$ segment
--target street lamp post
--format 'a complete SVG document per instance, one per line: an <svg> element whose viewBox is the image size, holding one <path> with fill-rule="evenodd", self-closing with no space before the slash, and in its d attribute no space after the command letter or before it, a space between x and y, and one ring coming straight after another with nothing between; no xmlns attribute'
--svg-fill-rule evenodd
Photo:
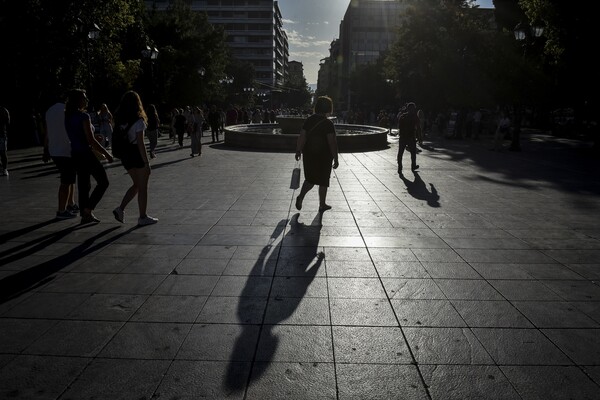
<svg viewBox="0 0 600 400"><path fill-rule="evenodd" d="M246 93L248 93L248 101L249 105L250 105L253 94L253 93L255 90L255 88L253 87L244 87L243 90Z"/></svg>
<svg viewBox="0 0 600 400"><path fill-rule="evenodd" d="M527 58L527 53L528 47L534 43L543 34L544 30L543 26L539 25L531 25L520 22L513 28L513 33L516 41L522 43L523 53L523 58ZM515 108L515 113L513 127L513 131L509 148L512 151L521 151L520 140L521 127L523 116L523 104L518 104Z"/></svg>
<svg viewBox="0 0 600 400"><path fill-rule="evenodd" d="M206 74L206 69L202 66L201 66L197 68L197 72L200 78L200 89L202 88L202 81L204 77ZM201 90L200 91L199 89L200 96L202 95Z"/></svg>
<svg viewBox="0 0 600 400"><path fill-rule="evenodd" d="M234 78L230 76L226 75L226 76L218 80L219 83L224 86L226 94L227 101L230 101L230 92L228 87L233 84L234 80Z"/></svg>
<svg viewBox="0 0 600 400"><path fill-rule="evenodd" d="M100 28L96 23L92 23L91 27L87 33L86 50L86 60L87 78L88 82L87 85L87 89L89 96L93 102L92 89L92 78L91 65L90 50L91 42L99 39L100 33Z"/></svg>
<svg viewBox="0 0 600 400"><path fill-rule="evenodd" d="M146 49L142 50L142 55L144 59L146 59L149 64L150 76L150 89L148 95L150 104L154 102L154 64L158 56L159 52L156 47L151 47L147 45Z"/></svg>
<svg viewBox="0 0 600 400"><path fill-rule="evenodd" d="M541 37L544 31L544 27L540 25L530 25L519 22L512 31L517 41L523 43L524 55L526 55L527 51L527 46L534 41L540 37Z"/></svg>

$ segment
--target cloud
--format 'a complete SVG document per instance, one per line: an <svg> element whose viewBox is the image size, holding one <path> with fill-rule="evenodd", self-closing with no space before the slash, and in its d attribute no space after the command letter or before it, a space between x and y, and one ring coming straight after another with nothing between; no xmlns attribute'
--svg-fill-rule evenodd
<svg viewBox="0 0 600 400"><path fill-rule="evenodd" d="M331 41L325 40L316 40L316 36L307 36L303 35L297 31L291 30L292 31L287 31L288 41L293 46L300 48L316 47L323 46L329 46L331 43Z"/></svg>
<svg viewBox="0 0 600 400"><path fill-rule="evenodd" d="M308 59L319 60L319 59L327 57L329 55L328 51L322 52L324 51L293 51L295 52L290 52L290 59L299 59L303 60Z"/></svg>

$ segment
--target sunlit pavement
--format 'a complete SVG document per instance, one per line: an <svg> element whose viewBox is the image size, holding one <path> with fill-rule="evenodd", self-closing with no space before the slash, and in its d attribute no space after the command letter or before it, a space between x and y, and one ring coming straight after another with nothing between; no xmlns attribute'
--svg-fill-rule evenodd
<svg viewBox="0 0 600 400"><path fill-rule="evenodd" d="M41 163L41 148L9 151L9 177L0 178L0 399L314 399L600 399L600 164L583 143L525 133L521 152L489 151L489 138L457 140L428 137L418 158L419 172L411 173L409 154L404 155L404 176L397 175L397 139L391 136L388 150L340 154L340 166L333 174L327 200L334 208L319 216L316 189L308 194L299 213L295 208L296 192L289 187L295 161L292 153L245 151L205 142L202 157L189 157L189 148L179 149L163 136L157 158L152 161L149 214L160 219L158 224L137 229L137 203L126 208L124 225L114 220L111 212L131 182L119 162L106 166L111 184L96 211L100 224L79 226L79 219L55 221L58 181L54 165Z"/></svg>

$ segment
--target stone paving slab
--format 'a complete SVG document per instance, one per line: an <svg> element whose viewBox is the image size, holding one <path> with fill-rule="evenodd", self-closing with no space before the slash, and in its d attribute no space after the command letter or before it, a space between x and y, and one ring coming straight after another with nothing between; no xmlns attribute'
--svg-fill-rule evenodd
<svg viewBox="0 0 600 400"><path fill-rule="evenodd" d="M9 175L0 182L0 399L224 399L600 399L600 197L599 162L583 143L525 132L522 153L489 151L489 138L477 141L428 137L428 148L418 155L419 172L397 175L397 138L389 137L389 149L340 154L340 167L333 173L328 199L333 209L319 215L316 189L308 195L299 213L294 206L296 192L288 187L295 162L291 153L252 151L205 142L202 157L191 158L187 149L179 149L167 138L160 138L158 156L151 164L149 213L161 220L155 225L137 229L136 201L127 208L124 225L114 221L111 212L131 182L119 162L105 165L111 185L96 210L101 224L80 226L77 220L53 220L59 180L54 165L41 163L41 148L9 150Z"/></svg>

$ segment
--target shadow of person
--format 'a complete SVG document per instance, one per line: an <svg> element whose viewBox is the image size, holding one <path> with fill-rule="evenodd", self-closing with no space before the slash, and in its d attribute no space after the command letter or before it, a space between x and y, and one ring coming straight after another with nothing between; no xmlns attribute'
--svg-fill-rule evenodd
<svg viewBox="0 0 600 400"><path fill-rule="evenodd" d="M13 231L7 231L1 234L0 235L0 244L3 244L9 241L24 235L26 235L37 230L45 227L49 225L57 223L60 220L53 218L30 226L17 229Z"/></svg>
<svg viewBox="0 0 600 400"><path fill-rule="evenodd" d="M0 280L0 305L28 291L32 290L45 284L54 279L53 274L70 265L78 260L103 248L135 229L133 228L108 238L100 242L96 243L100 239L118 229L118 227L112 227L98 233L93 236L88 238L64 254L56 256L56 257L4 278ZM78 228L74 227L65 229L46 239L46 240L35 247L25 250L23 254L31 254L32 251L37 251L57 241ZM0 260L0 265L7 261L7 258ZM9 256L18 259L20 255Z"/></svg>
<svg viewBox="0 0 600 400"><path fill-rule="evenodd" d="M279 280L283 285L276 285L275 277L267 301L267 305L262 317L262 323L258 332L258 343L254 351L251 368L246 380L241 373L240 365L243 355L247 354L248 336L256 335L256 325L244 324L230 355L226 376L223 384L227 390L237 392L244 391L251 379L257 379L265 373L275 354L280 340L272 330L276 325L292 316L305 295L308 288L315 277L324 259L324 252L317 252L321 227L321 215L317 214L309 226L298 222L299 213L290 218L289 229L283 237L281 236L287 224L287 220L280 221L272 233L268 243L263 249L253 267L251 275L277 275L273 272L268 273L266 267L270 263L275 264L275 273L280 269ZM238 320L243 322L246 317L243 313L247 308L244 302L251 301L249 295L253 290L248 280L238 304ZM284 248L280 245L274 246L279 239L280 243L289 241L291 245Z"/></svg>
<svg viewBox="0 0 600 400"><path fill-rule="evenodd" d="M401 172L400 177L406 185L407 190L410 195L416 199L425 200L429 206L435 208L440 207L439 201L440 197L436 189L433 184L430 184L431 192L427 189L426 185L420 176L418 172L413 172L415 177L414 181L411 181L405 177Z"/></svg>

